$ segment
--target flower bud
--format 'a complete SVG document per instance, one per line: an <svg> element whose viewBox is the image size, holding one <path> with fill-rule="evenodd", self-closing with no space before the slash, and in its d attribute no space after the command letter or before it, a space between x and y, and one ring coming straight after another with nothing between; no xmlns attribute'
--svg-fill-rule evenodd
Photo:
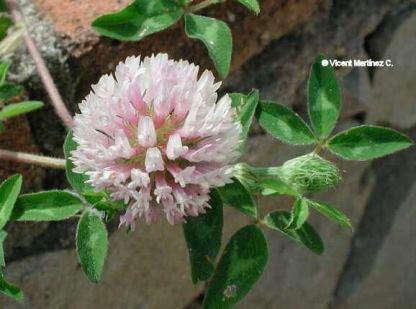
<svg viewBox="0 0 416 309"><path fill-rule="evenodd" d="M333 163L322 158L319 155L311 153L306 155L295 158L284 163L280 170L280 176L285 182L294 187L300 192L319 192L336 186L339 182L341 178L337 167Z"/></svg>

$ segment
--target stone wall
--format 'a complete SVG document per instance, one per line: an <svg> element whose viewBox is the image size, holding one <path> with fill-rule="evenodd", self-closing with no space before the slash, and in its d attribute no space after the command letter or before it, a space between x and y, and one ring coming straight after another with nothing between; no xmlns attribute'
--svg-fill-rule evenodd
<svg viewBox="0 0 416 309"><path fill-rule="evenodd" d="M315 56L321 52L338 59L391 59L395 67L374 69L362 68L344 68L336 71L343 90L343 107L342 120L337 130L362 123L383 124L400 129L416 139L416 61L412 61L416 52L416 2L407 0L263 0L261 16L254 17L230 0L225 6L214 7L206 12L228 20L232 25L235 43L232 72L221 91L247 91L252 88L259 88L262 98L276 100L292 107L305 117L306 83L309 67ZM355 227L353 232L342 230L321 217L313 216L312 221L324 238L326 250L322 256L316 256L276 233L268 232L271 253L267 270L252 292L237 308L412 308L415 301L416 267L415 228L416 177L415 148L372 162L338 162L344 172L342 185L336 190L318 197L333 202L350 216ZM74 221L62 223L12 223L7 228L9 235L6 245L7 277L21 286L26 294L25 302L19 305L0 296L2 308L199 308L204 286L193 286L190 280L187 253L181 229L161 223L152 226L142 225L130 236L111 227L110 254L106 263L103 282L98 285L90 284L83 275L74 252ZM78 102L102 73L112 70L117 62L132 54L146 55L161 51L168 52L175 57L189 58L210 69L210 64L205 51L198 43L186 40L181 25L136 43L122 43L98 37L90 30L89 23L98 14L121 7L130 1L20 0L31 29L68 105L74 112ZM0 137L0 147L62 156L63 129L51 108L43 110L7 123L10 135ZM266 135L255 125L248 144L246 158L249 163L259 165L278 164L308 149L287 147ZM0 162L0 179L17 171L24 173L26 191L66 186L64 175L60 172ZM24 49L17 55L12 78L25 84L29 97L47 99L30 60ZM244 218L233 210L227 208L224 243L237 228L245 223ZM261 202L261 212L290 206L288 199L264 198Z"/></svg>

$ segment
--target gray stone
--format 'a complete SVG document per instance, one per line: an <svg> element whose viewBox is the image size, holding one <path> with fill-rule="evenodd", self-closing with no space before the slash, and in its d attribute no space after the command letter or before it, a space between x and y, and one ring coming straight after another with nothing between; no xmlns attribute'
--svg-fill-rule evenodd
<svg viewBox="0 0 416 309"><path fill-rule="evenodd" d="M409 128L416 124L416 88L414 84L416 80L416 61L414 61L414 56L416 52L416 9L407 19L406 18L396 30L384 52L381 59L390 59L394 67L389 67L379 68L375 71L373 84L374 86L374 100L368 107L368 118L370 122L381 121L387 122L399 128Z"/></svg>
<svg viewBox="0 0 416 309"><path fill-rule="evenodd" d="M415 199L416 201L416 185L414 185L411 191L401 206L395 217L391 231L385 240L378 254L371 274L363 282L357 292L348 299L340 308L375 308L379 309L402 308L414 308L414 285L416 281L416 265L414 262L416 258L416 228L414 221L416 214Z"/></svg>

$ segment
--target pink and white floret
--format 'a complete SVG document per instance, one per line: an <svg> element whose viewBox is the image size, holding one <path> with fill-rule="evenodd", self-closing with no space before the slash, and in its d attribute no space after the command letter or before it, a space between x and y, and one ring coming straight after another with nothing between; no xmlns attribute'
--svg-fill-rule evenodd
<svg viewBox="0 0 416 309"><path fill-rule="evenodd" d="M126 213L120 219L120 223L134 228L136 217L143 217L148 222L154 221L163 213L171 224L183 222L186 216L195 216L205 212L208 206L210 189L231 182L231 171L230 166L239 156L241 126L231 105L231 99L227 94L217 102L217 93L220 83L216 83L213 74L205 70L198 79L199 67L184 61L169 60L167 54L159 54L140 61L140 57L130 57L116 67L115 77L108 75L102 76L91 92L79 105L80 114L75 115L74 140L79 146L72 153L72 159L75 165L74 171L88 175L90 183L96 191L106 190L114 200L123 200L128 206Z"/></svg>

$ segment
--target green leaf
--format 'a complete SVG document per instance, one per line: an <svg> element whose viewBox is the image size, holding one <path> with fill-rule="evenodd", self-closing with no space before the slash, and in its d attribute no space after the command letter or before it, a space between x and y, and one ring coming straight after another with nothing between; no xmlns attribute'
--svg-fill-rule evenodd
<svg viewBox="0 0 416 309"><path fill-rule="evenodd" d="M232 49L232 37L230 29L225 22L213 18L192 14L185 14L185 30L188 37L200 40L204 43L220 77L223 79L228 75L231 61Z"/></svg>
<svg viewBox="0 0 416 309"><path fill-rule="evenodd" d="M14 175L3 182L0 186L0 229L4 229L3 228L9 220L13 210L13 208L19 195L21 190L22 180L22 175Z"/></svg>
<svg viewBox="0 0 416 309"><path fill-rule="evenodd" d="M253 120L258 103L259 99L259 91L257 90L253 90L246 96L244 104L241 108L240 113L239 111L238 117L240 121L242 126L242 130L241 137L244 142L246 141L249 131L251 125Z"/></svg>
<svg viewBox="0 0 416 309"><path fill-rule="evenodd" d="M108 197L105 191L97 192L96 192L92 190L88 190L83 192L82 195L88 203L93 204L100 202L102 202L107 201L107 197Z"/></svg>
<svg viewBox="0 0 416 309"><path fill-rule="evenodd" d="M256 110L259 100L259 94L258 90L253 90L247 95L239 93L233 93L229 94L232 101L231 106L236 109L238 117L242 125L241 139L242 141L240 148L243 153L245 142L246 142L250 127L252 123Z"/></svg>
<svg viewBox="0 0 416 309"><path fill-rule="evenodd" d="M13 21L12 20L9 16L5 15L0 15L0 41L4 39L7 35L7 30L13 25Z"/></svg>
<svg viewBox="0 0 416 309"><path fill-rule="evenodd" d="M3 245L6 237L7 237L7 232L6 232L2 230L0 232L0 266L4 267L5 266L4 249Z"/></svg>
<svg viewBox="0 0 416 309"><path fill-rule="evenodd" d="M240 3L246 7L257 15L260 13L260 6L257 0L236 0Z"/></svg>
<svg viewBox="0 0 416 309"><path fill-rule="evenodd" d="M85 182L89 179L87 175L73 172L75 166L70 158L71 156L71 152L77 148L77 144L73 139L73 135L72 131L69 131L65 140L64 145L64 153L66 161L66 173L67 179L73 189L80 193L88 192L92 192L93 190L92 186Z"/></svg>
<svg viewBox="0 0 416 309"><path fill-rule="evenodd" d="M227 94L229 95L232 101L230 105L238 111L238 115L240 113L242 108L245 104L246 103L247 95L240 93L231 93Z"/></svg>
<svg viewBox="0 0 416 309"><path fill-rule="evenodd" d="M257 218L257 209L255 204L250 193L241 183L241 182L234 178L233 183L225 185L225 186L217 188L223 202L228 205L240 211L248 216L253 218Z"/></svg>
<svg viewBox="0 0 416 309"><path fill-rule="evenodd" d="M322 254L324 250L324 246L322 241L319 235L312 226L305 222L300 229L294 230L287 229L287 227L290 223L291 219L291 213L284 211L275 211L266 215L264 219L264 223L270 228L279 231L293 240L298 243L301 244L313 252L317 254Z"/></svg>
<svg viewBox="0 0 416 309"><path fill-rule="evenodd" d="M307 200L308 204L322 214L339 225L344 228L351 228L352 230L352 226L350 221L348 217L342 212L333 206L327 203L309 200Z"/></svg>
<svg viewBox="0 0 416 309"><path fill-rule="evenodd" d="M5 12L7 11L7 7L5 1L6 0L0 0L0 12Z"/></svg>
<svg viewBox="0 0 416 309"><path fill-rule="evenodd" d="M298 198L295 202L293 206L292 213L292 218L290 223L288 227L290 229L299 230L297 229L301 228L306 221L309 215L309 209L308 204L306 200L302 198Z"/></svg>
<svg viewBox="0 0 416 309"><path fill-rule="evenodd" d="M101 16L94 20L92 24L93 29L102 35L121 40L134 41L138 41L147 36L165 29L177 22L183 14L182 8L176 3L170 0L136 0L130 5L118 12Z"/></svg>
<svg viewBox="0 0 416 309"><path fill-rule="evenodd" d="M308 84L308 111L312 126L317 134L321 138L326 138L332 131L335 126L339 116L340 106L340 91L333 68L329 65L325 66L322 65L322 61L325 57L321 55L316 58L314 63L312 66Z"/></svg>
<svg viewBox="0 0 416 309"><path fill-rule="evenodd" d="M0 133L3 133L5 130L4 124L0 121Z"/></svg>
<svg viewBox="0 0 416 309"><path fill-rule="evenodd" d="M5 84L0 85L0 100L7 100L14 97L18 96L22 91L22 87L21 86L8 83L3 83Z"/></svg>
<svg viewBox="0 0 416 309"><path fill-rule="evenodd" d="M11 62L7 61L0 63L0 85L3 85L6 79L7 73L9 68L11 64ZM0 27L1 29L1 25Z"/></svg>
<svg viewBox="0 0 416 309"><path fill-rule="evenodd" d="M248 225L235 233L231 238L225 249L206 292L203 304L203 308L230 308L245 296L260 277L263 272L267 262L268 256L268 249L267 242L263 233L256 225Z"/></svg>
<svg viewBox="0 0 416 309"><path fill-rule="evenodd" d="M262 179L259 183L259 185L261 189L261 194L266 196L269 195L287 195L296 196L300 195L296 191L296 190L292 188L283 181L280 179L276 177L272 178Z"/></svg>
<svg viewBox="0 0 416 309"><path fill-rule="evenodd" d="M212 189L210 203L211 209L207 209L207 213L194 217L188 217L186 224L183 224L184 235L187 243L191 267L192 280L195 285L198 281L204 281L210 278L214 270L215 261L219 251L221 244L223 221L223 207L221 199L217 191Z"/></svg>
<svg viewBox="0 0 416 309"><path fill-rule="evenodd" d="M4 277L4 276L1 271L0 274L0 292L7 296L8 296L18 301L24 300L23 299L23 293L19 287L15 286L7 281Z"/></svg>
<svg viewBox="0 0 416 309"><path fill-rule="evenodd" d="M412 140L403 134L391 129L382 127L363 125L339 133L330 139L328 143L328 147L331 152L347 160L368 160L381 157L409 147L413 144Z"/></svg>
<svg viewBox="0 0 416 309"><path fill-rule="evenodd" d="M315 142L315 138L308 125L294 112L288 108L275 102L267 101L261 101L257 110L257 117L260 124L269 134L283 142L295 145L300 145L311 144Z"/></svg>
<svg viewBox="0 0 416 309"><path fill-rule="evenodd" d="M44 106L43 102L37 101L25 101L23 102L10 104L4 107L0 112L0 120L4 120L13 117L28 113L38 109Z"/></svg>
<svg viewBox="0 0 416 309"><path fill-rule="evenodd" d="M75 195L69 192L57 190L53 190L51 191L47 191L27 194L23 194L18 198L11 217L13 220L22 221L58 221L70 218L83 208L83 202Z"/></svg>
<svg viewBox="0 0 416 309"><path fill-rule="evenodd" d="M107 253L108 247L108 237L106 227L99 216L91 211L86 211L82 216L77 226L76 239L76 244L78 256L83 270L90 281L97 283L100 281L103 267Z"/></svg>

